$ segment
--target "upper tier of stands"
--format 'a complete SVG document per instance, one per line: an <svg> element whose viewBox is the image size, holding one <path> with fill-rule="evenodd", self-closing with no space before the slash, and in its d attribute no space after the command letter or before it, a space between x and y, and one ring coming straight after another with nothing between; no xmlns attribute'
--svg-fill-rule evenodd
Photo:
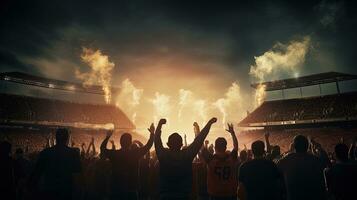
<svg viewBox="0 0 357 200"><path fill-rule="evenodd" d="M7 94L0 94L0 121L13 121L36 122L45 122L68 123L104 124L112 123L116 128L131 129L136 128L128 118L120 109L113 105L100 105L76 103L51 99L38 98Z"/></svg>
<svg viewBox="0 0 357 200"><path fill-rule="evenodd" d="M357 117L357 91L352 93L348 93L331 95L313 97L294 99L288 99L272 101L265 101L261 106L256 109L240 122L240 125L244 125L252 123L273 122L281 121L300 120L312 120L325 119L348 118Z"/></svg>

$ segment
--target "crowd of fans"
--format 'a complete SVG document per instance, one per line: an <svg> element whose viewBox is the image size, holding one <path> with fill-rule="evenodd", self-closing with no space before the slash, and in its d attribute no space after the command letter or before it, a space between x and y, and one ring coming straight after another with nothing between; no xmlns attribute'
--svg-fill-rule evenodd
<svg viewBox="0 0 357 200"><path fill-rule="evenodd" d="M331 95L313 97L293 99L288 99L272 101L266 101L259 107L251 113L241 122L242 124L264 122L284 121L297 120L310 120L323 119L346 118L357 117L357 92L353 92L351 93L347 93Z"/></svg>
<svg viewBox="0 0 357 200"><path fill-rule="evenodd" d="M289 151L291 142L296 135L300 134L306 137L310 137L319 142L329 154L333 153L336 142L343 138L345 142L350 143L352 142L355 136L357 129L353 128L346 129L330 127L320 127L318 128L310 128L288 129L276 129L268 130L264 129L260 130L248 130L239 132L240 143L240 147L243 149L244 145L249 146L256 140L264 140L264 134L269 131L270 135L270 141L280 147L282 152Z"/></svg>
<svg viewBox="0 0 357 200"><path fill-rule="evenodd" d="M161 137L161 128L166 123L166 119L161 119L155 128L153 123L148 129L150 136L146 144L132 139L132 135L128 133L122 134L120 138L113 138L113 132L109 130L99 142L92 138L86 143L77 139L76 144L71 140L67 129L58 129L55 134L42 140L40 152L29 151L28 142L16 145L16 149L12 151L13 144L4 137L0 143L0 193L4 199L77 199L81 200L94 199L102 200L107 199L178 199L182 200L193 199L289 199L355 199L355 183L357 179L356 158L356 137L349 145L344 138L335 141L334 152L330 155L317 139L297 133L289 142L289 149L284 153L278 144L273 132L265 132L262 137L252 142L249 148L238 148L241 141L240 134L236 134L232 124L228 124L227 130L230 140L233 144L233 149L227 149L227 140L223 137L218 137L212 145L206 139L211 127L218 119L212 118L202 129L194 122L194 130L196 137L190 145L177 133L170 134L167 143L168 148L164 147ZM120 147L115 145L116 140L120 140ZM96 147L100 142L100 150ZM153 145L155 150L150 151Z"/></svg>
<svg viewBox="0 0 357 200"><path fill-rule="evenodd" d="M0 121L7 121L15 120L20 121L53 122L64 123L74 123L78 122L92 124L102 124L113 123L116 127L129 128L135 128L132 123L120 109L113 105L104 105L86 104L63 101L52 99L37 98L33 97L8 94L0 94Z"/></svg>

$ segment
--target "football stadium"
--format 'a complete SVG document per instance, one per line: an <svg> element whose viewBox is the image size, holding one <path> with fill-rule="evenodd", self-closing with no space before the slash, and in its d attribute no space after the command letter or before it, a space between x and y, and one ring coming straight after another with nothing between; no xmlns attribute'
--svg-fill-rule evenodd
<svg viewBox="0 0 357 200"><path fill-rule="evenodd" d="M222 1L155 1L133 0L129 1L53 0L1 0L0 5L0 200L355 200L357 180L357 70L356 65L357 23L357 1L337 0L293 1L280 0Z"/></svg>

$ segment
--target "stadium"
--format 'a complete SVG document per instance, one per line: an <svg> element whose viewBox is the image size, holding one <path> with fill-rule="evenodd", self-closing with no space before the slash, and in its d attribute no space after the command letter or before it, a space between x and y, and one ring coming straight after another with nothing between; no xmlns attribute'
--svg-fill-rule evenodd
<svg viewBox="0 0 357 200"><path fill-rule="evenodd" d="M12 142L15 148L20 147L27 146L30 152L42 150L47 141L46 140L54 133L56 129L63 127L71 129L72 135L72 145L80 148L83 143L87 145L93 136L96 140L96 147L99 147L99 142L104 138L106 130L114 130L114 139L118 141L118 139L122 133L127 132L133 133L135 139L143 140L143 137L135 133L135 126L120 108L113 105L88 103L84 103L79 101L67 100L29 96L18 94L1 93L0 124L0 131L2 139L6 138ZM83 87L81 84L35 76L18 72L6 72L0 74L1 84L3 89L10 83L23 85L26 89L35 87L35 89L40 88L44 88L48 90L60 90L73 95L80 95L84 93L102 96L104 94L102 88L98 86Z"/></svg>
<svg viewBox="0 0 357 200"><path fill-rule="evenodd" d="M0 2L0 200L313 200L356 200L357 162L357 70L356 66L357 22L357 1L335 0L291 1L281 0L221 1L143 1L37 0L31 1L5 0Z"/></svg>
<svg viewBox="0 0 357 200"><path fill-rule="evenodd" d="M248 146L255 140L264 138L264 133L270 132L272 143L280 146L283 151L288 151L290 142L295 135L300 134L313 137L331 152L335 143L342 138L350 142L355 137L357 116L357 92L350 92L344 93L339 90L339 83L357 79L356 75L333 72L322 73L301 77L254 84L250 85L254 89L261 85L265 86L266 92L276 91L281 92L281 99L265 101L237 124L243 130L240 134L241 138L241 144ZM109 129L115 129L115 141L125 132L134 132L134 138L142 141L146 140L140 135L135 133L135 126L120 108L114 105L87 103L66 100L52 99L1 93L1 137L13 138L15 146L20 146L19 141L26 141L30 146L29 151L38 151L43 148L49 133L60 127L69 127L73 135L73 144L79 147L83 143L88 144L92 136L99 142L104 138L105 131ZM97 95L104 95L103 91L100 86L85 87L81 84L35 76L18 72L4 72L0 77L3 85L7 82L24 85L26 87L38 87L53 90L60 90L77 94L85 93ZM336 94L322 95L321 85L333 83L336 88ZM319 88L319 93L304 98L303 87L315 86ZM284 90L298 88L300 97L290 98L284 98ZM113 92L118 92L120 88L112 88ZM34 143L43 145L30 145ZM23 140L18 138L27 138ZM99 143L95 145L99 147Z"/></svg>
<svg viewBox="0 0 357 200"><path fill-rule="evenodd" d="M356 133L357 117L357 91L341 92L339 85L345 81L349 81L357 79L356 75L333 72L323 73L300 77L253 84L251 86L256 89L259 85L265 85L266 92L277 91L282 94L279 100L264 101L260 106L250 113L242 120L238 124L239 127L249 129L249 130L242 132L242 142L249 144L258 139L264 139L264 132L270 132L272 143L280 146L283 151L288 151L293 137L299 134L312 137L323 145L331 153L335 144L343 138L347 141L351 142ZM331 83L335 86L336 90L331 94L323 95L321 85ZM303 90L307 87L316 87L318 92L304 98ZM298 89L298 95L292 98L286 98L284 92L290 89Z"/></svg>
<svg viewBox="0 0 357 200"><path fill-rule="evenodd" d="M357 125L357 91L342 92L339 85L346 81L352 81L357 79L357 75L332 72L318 74L260 83L250 84L253 89L263 86L266 93L272 92L281 93L280 97L271 99L265 99L261 105L256 108L236 125L241 130L238 134L240 150L248 152L248 160L252 155L251 150L246 148L251 146L254 141L266 140L265 136L269 132L269 140L266 144L279 147L283 153L291 151L291 143L296 135L303 135L324 147L329 157L333 159L334 146L340 142L349 143L356 137ZM47 147L54 146L54 134L58 128L66 128L71 131L70 147L81 149L82 159L94 159L88 154L94 145L93 156L98 156L100 143L106 138L106 131L111 130L115 131L112 140L112 149L116 148L114 143L125 133L131 133L134 139L143 142L147 139L135 132L136 126L125 114L121 109L114 105L95 103L84 103L74 99L68 100L66 95L62 95L44 98L37 95L26 95L25 90L19 89L16 94L2 92L0 96L0 126L1 140L10 141L13 146L13 150L24 149L29 158ZM5 92L9 85L20 85L26 88L42 88L46 91L50 90L54 94L60 91L75 96L86 94L101 96L105 94L100 86L83 86L82 84L36 76L19 72L5 72L0 74L1 88ZM201 181L203 167L198 158L192 165L195 178L192 187L191 199L196 199L205 183ZM158 195L155 188L159 184L156 179L150 179L151 191L145 191L145 195L154 197ZM156 167L152 166L140 172L140 181L143 177L148 181ZM322 84L334 84L336 93L322 94ZM304 95L304 87L316 87L318 92L308 96ZM289 98L286 91L290 89L298 90L298 95ZM81 200L84 191L73 195ZM111 87L114 92L119 92L120 88ZM210 151L214 151L212 147L207 147ZM25 94L17 94L23 91ZM151 152L153 159L155 154Z"/></svg>

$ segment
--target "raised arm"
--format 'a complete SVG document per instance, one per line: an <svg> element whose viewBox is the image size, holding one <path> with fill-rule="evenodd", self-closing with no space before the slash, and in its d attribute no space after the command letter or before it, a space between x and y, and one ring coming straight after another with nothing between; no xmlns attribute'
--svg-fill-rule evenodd
<svg viewBox="0 0 357 200"><path fill-rule="evenodd" d="M50 143L51 147L55 146L55 138L53 134L51 132L50 137Z"/></svg>
<svg viewBox="0 0 357 200"><path fill-rule="evenodd" d="M200 132L200 128L197 122L195 122L193 123L195 136L196 138L197 136Z"/></svg>
<svg viewBox="0 0 357 200"><path fill-rule="evenodd" d="M272 150L269 139L270 135L269 131L268 133L267 131L264 135L266 144L267 151L270 155L271 154L271 150Z"/></svg>
<svg viewBox="0 0 357 200"><path fill-rule="evenodd" d="M233 145L233 151L236 151L237 153L238 149L238 142L237 138L235 134L234 127L232 123L230 125L228 122L227 126L228 124L228 129L225 130L230 133L232 137Z"/></svg>
<svg viewBox="0 0 357 200"><path fill-rule="evenodd" d="M187 138L185 133L184 136L184 147L187 147Z"/></svg>
<svg viewBox="0 0 357 200"><path fill-rule="evenodd" d="M90 144L88 146L86 154L89 156L95 156L97 152L96 153L96 149L94 143L94 137L92 137L91 140ZM92 149L92 154L90 154L90 150Z"/></svg>
<svg viewBox="0 0 357 200"><path fill-rule="evenodd" d="M86 146L85 143L82 143L81 146L81 150L80 155L85 156L86 156L86 152L85 147Z"/></svg>
<svg viewBox="0 0 357 200"><path fill-rule="evenodd" d="M203 143L209 132L212 125L213 124L217 121L217 118L211 118L206 125L200 132L196 137L192 143L187 148L190 153L194 156L198 153L200 149L203 144Z"/></svg>
<svg viewBox="0 0 357 200"><path fill-rule="evenodd" d="M325 151L321 144L313 140L311 140L313 144L314 147L313 154L314 155L318 157L322 163L324 168L330 166L330 160L329 160L327 152Z"/></svg>
<svg viewBox="0 0 357 200"><path fill-rule="evenodd" d="M160 120L157 127L156 126L154 137L155 150L157 155L159 156L159 155L163 150L164 149L161 138L161 129L163 124L166 124L166 119L160 119Z"/></svg>
<svg viewBox="0 0 357 200"><path fill-rule="evenodd" d="M148 141L144 146L139 148L139 152L140 156L144 156L150 149L152 146L154 142L155 130L154 124L152 123L150 127L151 128L148 128L149 133L150 131L150 136Z"/></svg>
<svg viewBox="0 0 357 200"><path fill-rule="evenodd" d="M46 136L46 141L45 148L47 148L51 147L50 140L50 136Z"/></svg>
<svg viewBox="0 0 357 200"><path fill-rule="evenodd" d="M101 153L104 157L107 157L108 155L109 150L106 148L110 137L112 136L113 132L112 130L109 130L108 129L107 134L100 147Z"/></svg>

